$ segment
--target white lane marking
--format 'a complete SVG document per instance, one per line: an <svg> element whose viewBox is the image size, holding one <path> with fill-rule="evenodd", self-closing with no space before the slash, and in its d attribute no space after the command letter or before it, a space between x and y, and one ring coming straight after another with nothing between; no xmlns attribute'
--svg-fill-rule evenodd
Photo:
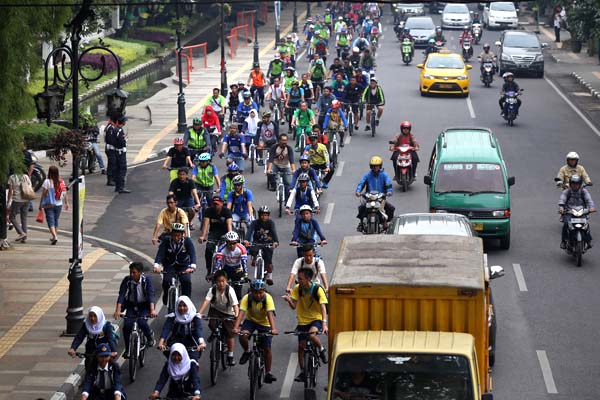
<svg viewBox="0 0 600 400"><path fill-rule="evenodd" d="M290 358L288 364L287 370L282 387L280 394L280 398L289 398L291 393L291 389L294 382L295 375L298 359L298 353L294 352L290 354Z"/></svg>
<svg viewBox="0 0 600 400"><path fill-rule="evenodd" d="M474 119L476 118L475 112L472 104L470 96L466 98L467 105L471 118Z"/></svg>
<svg viewBox="0 0 600 400"><path fill-rule="evenodd" d="M537 356L539 361L547 391L547 393L552 394L556 394L558 393L554 379L552 373L547 355L545 350L536 350Z"/></svg>
<svg viewBox="0 0 600 400"><path fill-rule="evenodd" d="M528 290L520 264L513 264L512 263L514 272L517 282L520 291L525 292L529 291Z"/></svg>
<svg viewBox="0 0 600 400"><path fill-rule="evenodd" d="M325 218L324 220L324 224L330 224L331 222L333 211L335 204L336 203L329 203L327 207Z"/></svg>
<svg viewBox="0 0 600 400"><path fill-rule="evenodd" d="M297 60L303 59L302 58L306 52L307 51L306 46L303 51L296 57L296 61Z"/></svg>
<svg viewBox="0 0 600 400"><path fill-rule="evenodd" d="M127 261L129 261L128 257L124 254L120 252L119 253L118 251L114 253L116 254L122 258Z"/></svg>
<svg viewBox="0 0 600 400"><path fill-rule="evenodd" d="M600 137L600 132L584 114L564 95L551 80L546 77L544 79L556 92L571 108L589 127L596 135Z"/></svg>
<svg viewBox="0 0 600 400"><path fill-rule="evenodd" d="M339 161L338 164L338 168L336 174L337 178L338 177L342 176L344 166L345 162L346 161Z"/></svg>
<svg viewBox="0 0 600 400"><path fill-rule="evenodd" d="M352 137L348 134L347 134L344 139L344 144L347 145L351 143L351 141Z"/></svg>
<svg viewBox="0 0 600 400"><path fill-rule="evenodd" d="M138 167L152 164L164 161L165 158L161 158L155 160L143 162L141 163L129 165L127 169L134 169Z"/></svg>

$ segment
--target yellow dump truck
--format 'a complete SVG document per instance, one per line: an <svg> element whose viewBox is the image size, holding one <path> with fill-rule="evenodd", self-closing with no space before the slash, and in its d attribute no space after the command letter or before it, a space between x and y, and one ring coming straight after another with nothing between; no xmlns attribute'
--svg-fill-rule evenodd
<svg viewBox="0 0 600 400"><path fill-rule="evenodd" d="M467 400L492 399L492 386L488 362L490 315L490 276L480 238L436 235L372 235L347 237L343 240L336 265L331 277L329 294L330 298L329 337L330 361L328 399L406 399ZM501 276L504 271L499 267L493 267L492 277Z"/></svg>

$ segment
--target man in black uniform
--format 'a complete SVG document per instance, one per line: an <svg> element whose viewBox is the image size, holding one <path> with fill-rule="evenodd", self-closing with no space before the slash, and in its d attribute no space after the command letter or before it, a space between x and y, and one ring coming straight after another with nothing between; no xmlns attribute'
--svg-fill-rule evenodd
<svg viewBox="0 0 600 400"><path fill-rule="evenodd" d="M198 242L202 244L207 238L210 242L206 244L205 259L207 271L206 279L209 280L211 274L212 264L212 259L218 242L224 234L232 230L232 214L230 209L226 207L223 207L223 200L220 196L216 195L213 198L213 207L208 207L204 213L204 220L202 226L202 230Z"/></svg>
<svg viewBox="0 0 600 400"><path fill-rule="evenodd" d="M117 122L116 129L113 135L114 139L115 157L114 180L115 178L115 191L122 194L125 193L130 193L131 191L125 188L125 178L127 170L126 148L127 140L127 136L123 128L126 124L127 118L123 116L120 116Z"/></svg>
<svg viewBox="0 0 600 400"><path fill-rule="evenodd" d="M111 351L109 346L101 342L98 346L96 355L97 359L92 370L86 373L83 385L81 398L92 400L113 400L125 398L125 392L122 383L119 365L115 361L111 360Z"/></svg>
<svg viewBox="0 0 600 400"><path fill-rule="evenodd" d="M111 117L105 129L105 151L107 158L107 186L115 186L115 177L114 173L116 166L116 154L115 150L114 143L115 134L118 129L116 120Z"/></svg>

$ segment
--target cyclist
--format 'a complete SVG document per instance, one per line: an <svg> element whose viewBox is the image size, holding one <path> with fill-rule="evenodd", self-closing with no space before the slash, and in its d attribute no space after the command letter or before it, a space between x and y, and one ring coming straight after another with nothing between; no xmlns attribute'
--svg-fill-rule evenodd
<svg viewBox="0 0 600 400"><path fill-rule="evenodd" d="M157 273L163 272L163 279L162 283L163 293L163 304L167 304L167 297L171 279L175 274L179 274L179 280L181 283L181 293L187 296L191 296L192 285L191 280L191 275L196 269L196 253L193 243L189 237L184 237L185 225L178 223L173 223L170 237L161 241L154 262L154 272ZM161 269L161 263L164 268Z"/></svg>
<svg viewBox="0 0 600 400"><path fill-rule="evenodd" d="M373 74L377 66L376 65L375 59L371 53L370 49L366 48L363 52L360 63L360 66L364 72L368 74L369 76Z"/></svg>
<svg viewBox="0 0 600 400"><path fill-rule="evenodd" d="M177 207L176 200L174 195L167 195L166 200L167 207L163 208L158 216L156 224L153 233L152 242L155 246L158 242L168 238L172 229L172 225L175 223L180 223L187 227L189 223L188 217L184 210ZM159 238L159 233L161 225L163 226L163 232ZM187 235L187 228L186 233Z"/></svg>
<svg viewBox="0 0 600 400"><path fill-rule="evenodd" d="M344 147L344 135L346 129L347 131L348 124L347 120L341 107L341 102L337 99L332 101L330 110L328 110L323 123L323 129L326 130L328 137L328 141L331 142L332 138L332 132L338 132L340 137L340 147Z"/></svg>
<svg viewBox="0 0 600 400"><path fill-rule="evenodd" d="M133 317L149 317L154 318L158 315L155 310L155 294L153 285L151 280L143 274L143 264L140 262L132 262L129 266L129 275L124 278L120 285L118 297L114 314L115 321L119 319L122 312L126 312L126 316L123 327L123 332L125 347L125 358L129 357L129 342L134 323ZM146 337L148 347L153 347L155 343L153 332L145 318L138 319L138 325Z"/></svg>
<svg viewBox="0 0 600 400"><path fill-rule="evenodd" d="M328 335L327 314L326 304L328 303L324 289L312 281L314 274L312 269L304 267L299 270L297 275L298 283L294 287L290 293L283 296L284 299L289 305L291 309L296 310L298 324L295 331L306 333L298 336L298 361L301 372L294 380L298 382L304 382L305 378L304 351L306 347L306 341L310 340L318 351L321 359L323 363L327 363L327 353L319 338L315 333L320 332Z"/></svg>
<svg viewBox="0 0 600 400"><path fill-rule="evenodd" d="M302 153L299 159L300 167L296 169L292 177L291 187L296 187L297 180L302 174L306 174L311 182L314 184L310 186L316 188L320 193L321 187L321 183L318 176L317 172L310 166L310 157L305 153L305 149L302 149Z"/></svg>
<svg viewBox="0 0 600 400"><path fill-rule="evenodd" d="M279 116L281 121L281 125L285 123L284 118L281 118L282 112L284 111L284 107L286 100L286 94L285 90L283 86L280 82L281 77L275 77L272 84L270 86L265 98L269 103L270 110L273 111L275 104L277 104L279 111Z"/></svg>
<svg viewBox="0 0 600 400"><path fill-rule="evenodd" d="M359 104L364 87L358 84L357 81L356 76L351 76L347 86L346 84L343 98L346 112L347 112L348 108L352 106L352 111L354 115L354 129L357 130L359 129L358 122L360 118L359 109Z"/></svg>
<svg viewBox="0 0 600 400"><path fill-rule="evenodd" d="M285 89L286 93L286 97L288 97L287 93L289 93L289 91L292 87L293 81L297 80L297 76L295 68L291 66L289 66L285 68L285 73L283 79L283 85Z"/></svg>
<svg viewBox="0 0 600 400"><path fill-rule="evenodd" d="M276 190L275 177L275 173L281 173L286 195L289 191L290 183L290 174L295 171L294 156L293 149L288 144L288 136L285 134L281 134L278 139L278 143L272 146L269 151L269 156L267 168L267 174L269 178L270 185L269 186L270 190L274 191Z"/></svg>
<svg viewBox="0 0 600 400"><path fill-rule="evenodd" d="M336 21L334 27L334 32L337 34L341 33L343 29L347 28L346 22L344 20L343 16L339 16Z"/></svg>
<svg viewBox="0 0 600 400"><path fill-rule="evenodd" d="M322 258L315 254L315 247L309 243L303 245L301 249L302 253L302 256L296 259L293 264L288 279L285 292L289 294L291 291L292 285L295 281L296 276L299 270L304 268L308 268L312 270L313 276L311 280L320 286L322 286L327 293L329 289L329 285L324 261Z"/></svg>
<svg viewBox="0 0 600 400"><path fill-rule="evenodd" d="M339 57L336 57L333 62L330 66L327 73L326 78L327 79L335 79L336 75L343 70L343 66Z"/></svg>
<svg viewBox="0 0 600 400"><path fill-rule="evenodd" d="M362 93L369 83L369 76L370 75L365 72L364 73L361 67L355 69L355 71L354 75L357 81L357 84L362 88L361 91L361 95L362 97Z"/></svg>
<svg viewBox="0 0 600 400"><path fill-rule="evenodd" d="M363 34L360 35L360 36L356 38L352 44L353 48L353 54L354 56L357 52L359 54L369 47L369 41L365 38ZM359 49L356 52L355 49Z"/></svg>
<svg viewBox="0 0 600 400"><path fill-rule="evenodd" d="M232 212L233 222L244 221L247 227L251 223L254 214L253 205L253 195L251 190L244 187L245 179L243 175L238 175L233 180L233 190L228 195L227 202L227 206Z"/></svg>
<svg viewBox="0 0 600 400"><path fill-rule="evenodd" d="M201 118L194 118L192 127L188 128L183 137L184 146L188 148L190 154L190 158L193 160L199 154L206 152L210 152L210 136L207 131L203 128Z"/></svg>
<svg viewBox="0 0 600 400"><path fill-rule="evenodd" d="M318 35L315 33L314 41L315 55L319 55L320 59L322 59L324 64L326 64L327 58L329 53L327 36L329 36L325 30L321 30Z"/></svg>
<svg viewBox="0 0 600 400"><path fill-rule="evenodd" d="M212 154L215 154L217 151L217 144L218 138L221 134L221 127L223 126L220 122L218 117L211 106L205 106L203 115L201 116L202 126L209 132L210 136Z"/></svg>
<svg viewBox="0 0 600 400"><path fill-rule="evenodd" d="M315 170L322 170L325 174L321 186L322 189L328 189L328 184L333 174L332 168L330 170L329 155L326 145L318 142L319 137L314 128L312 133L309 137L310 142L304 150L304 154L308 156L311 168Z"/></svg>
<svg viewBox="0 0 600 400"><path fill-rule="evenodd" d="M292 83L292 87L287 91L286 97L286 101L285 105L288 117L289 125L289 130L291 131L293 124L293 116L300 107L301 103L304 102L304 90L300 86L298 81L295 78Z"/></svg>
<svg viewBox="0 0 600 400"><path fill-rule="evenodd" d="M412 171L412 178L416 178L416 171L419 160L417 152L419 149L419 145L413 133L411 133L412 125L409 121L403 121L400 125L401 132L394 137L393 144L390 144L390 149L393 153L391 159L392 160L395 173L395 179L399 178L399 172L397 168L397 159L399 155L399 151L395 148L402 145L408 145L416 149L411 151Z"/></svg>
<svg viewBox="0 0 600 400"><path fill-rule="evenodd" d="M109 346L104 343L100 343L94 350L95 356L93 359L93 368L86 372L82 388L81 400L85 400L89 398L91 400L118 400L125 399L126 395L123 387L122 382L119 364L115 360L111 359L111 354Z"/></svg>
<svg viewBox="0 0 600 400"><path fill-rule="evenodd" d="M355 193L356 197L361 197L362 190L364 189L366 193L373 192L385 193L388 197L392 195L392 182L388 175L382 168L383 160L378 156L373 156L370 160L370 171L363 176L356 187ZM362 232L363 228L363 220L366 216L366 211L365 200L361 198L361 204L358 209L358 213L357 217L360 221L356 231ZM385 200L384 209L388 222L393 219L395 208L390 202L386 201Z"/></svg>
<svg viewBox="0 0 600 400"><path fill-rule="evenodd" d="M325 78L327 71L325 67L323 60L317 59L314 64L309 70L309 78L313 83L313 85L318 85L322 91L324 87ZM315 96L315 100L318 100L318 96Z"/></svg>
<svg viewBox="0 0 600 400"><path fill-rule="evenodd" d="M227 359L227 366L233 366L236 364L234 358L234 350L235 342L233 332L233 326L234 322L229 319L237 318L239 311L239 302L235 293L232 287L228 285L228 278L227 273L223 270L215 272L213 279L215 283L208 291L198 313L203 316L205 311L209 306L208 315L209 318L216 318L224 320L223 325L227 335L227 348L228 352ZM210 319L208 325L212 332L216 329L217 323L214 319Z"/></svg>
<svg viewBox="0 0 600 400"><path fill-rule="evenodd" d="M72 357L76 357L76 350L86 338L85 351L86 354L95 354L97 349L101 345L108 345L111 357L115 358L117 355L117 343L115 339L115 335L113 325L105 319L104 311L100 307L92 306L89 309L83 324L74 338L67 353Z"/></svg>
<svg viewBox="0 0 600 400"><path fill-rule="evenodd" d="M193 181L188 178L188 172L187 168L180 168L178 171L178 178L172 181L170 185L168 195L174 195L176 200L176 206L182 208L187 212L189 221L193 221L196 212L200 207L200 201L197 190ZM189 224L190 229L194 230L192 223Z"/></svg>
<svg viewBox="0 0 600 400"><path fill-rule="evenodd" d="M337 56L345 58L348 54L350 44L351 36L348 32L348 30L346 27L342 27L336 37L336 46Z"/></svg>
<svg viewBox="0 0 600 400"><path fill-rule="evenodd" d="M312 127L315 123L315 115L311 108L309 110L307 103L303 101L300 104L300 108L295 111L292 117L291 126L296 128L296 136L295 140L296 142L295 151L301 151L300 147L300 138L303 128L305 135L309 135L311 131Z"/></svg>
<svg viewBox="0 0 600 400"><path fill-rule="evenodd" d="M263 72L260 68L260 63L253 63L253 70L250 72L247 84L250 88L251 96L252 94L253 99L257 90L261 107L264 106L264 87L266 86L266 82L265 76Z"/></svg>
<svg viewBox="0 0 600 400"><path fill-rule="evenodd" d="M296 213L296 217L300 219L299 211L300 207L304 205L310 206L316 214L320 213L319 203L314 190L310 187L309 182L310 180L308 174L303 173L297 179L298 183L291 191L286 204L286 213L289 215ZM291 210L293 204L294 208L294 211Z"/></svg>
<svg viewBox="0 0 600 400"><path fill-rule="evenodd" d="M275 144L279 135L279 126L275 123L271 121L271 112L263 112L262 116L262 120L258 124L258 132L259 140L257 148L258 166L264 166L265 162L264 150L269 148Z"/></svg>
<svg viewBox="0 0 600 400"><path fill-rule="evenodd" d="M230 280L235 281L240 281L247 278L247 250L240 242L239 236L235 231L231 231L224 234L225 242L218 247L212 269L212 272L215 273L220 270L224 270ZM234 287L237 298L242 298L241 285Z"/></svg>
<svg viewBox="0 0 600 400"><path fill-rule="evenodd" d="M366 118L367 124L364 130L368 131L371 129L369 123L371 116L372 108L377 107L376 124L378 126L381 117L383 113L385 103L385 99L382 87L378 84L378 80L374 77L369 81L369 86L364 89L361 100L363 103L367 104Z"/></svg>
<svg viewBox="0 0 600 400"><path fill-rule="evenodd" d="M274 58L269 64L267 75L269 76L270 82L272 84L274 83L274 79L277 78L281 78L283 70L283 60L277 55L275 55Z"/></svg>
<svg viewBox="0 0 600 400"><path fill-rule="evenodd" d="M311 244L315 246L317 242L317 237L320 238L322 245L326 245L327 241L323 233L317 220L313 218L313 209L308 205L304 205L299 208L300 218L296 218L295 222L295 226L293 231L291 244L297 247L297 251L298 257L301 257L302 249L302 245L307 244Z"/></svg>
<svg viewBox="0 0 600 400"><path fill-rule="evenodd" d="M244 333L240 337L240 343L244 351L239 362L242 366L250 359L251 353L249 350L249 340L248 336L255 331L262 333L269 333L275 336L278 332L275 323L275 305L272 296L266 292L266 286L264 280L259 279L252 281L250 287L251 291L243 297L240 303L240 312L235 322L234 331L235 334ZM276 381L276 377L271 373L272 363L272 349L271 351L272 340L272 336L264 336L261 340L266 372L264 379L265 383L272 383Z"/></svg>
<svg viewBox="0 0 600 400"><path fill-rule="evenodd" d="M175 138L173 142L174 146L169 149L166 157L161 168L165 169L169 169L170 181L171 182L177 178L179 169L188 167L193 168L193 164L190 157L190 153L188 149L184 145L184 140L181 138Z"/></svg>
<svg viewBox="0 0 600 400"><path fill-rule="evenodd" d="M279 240L276 229L275 223L270 218L271 209L267 206L261 206L258 211L258 218L251 223L248 229L244 243L248 247L253 243L256 244L271 244L273 248L263 247L262 252L266 273L264 277L267 285L273 285L273 279L272 275L273 269L273 262L272 260L274 251L279 245ZM249 252L252 257L256 257L258 253L258 249L251 247L249 247Z"/></svg>
<svg viewBox="0 0 600 400"><path fill-rule="evenodd" d="M359 47L355 45L352 49L352 52L348 59L351 65L354 69L358 68L360 65L360 61L361 57L360 53L361 51Z"/></svg>
<svg viewBox="0 0 600 400"><path fill-rule="evenodd" d="M197 241L201 244L208 239L205 251L205 263L207 271L206 277L208 278L211 274L212 260L216 247L216 242L220 240L226 233L232 231L232 215L230 210L223 206L223 201L222 197L215 195L212 199L213 205L205 210L203 217L203 222L201 234Z"/></svg>
<svg viewBox="0 0 600 400"><path fill-rule="evenodd" d="M244 96L243 98L244 93L249 92L249 89L245 87L246 83L244 80L239 80L237 84L238 86L238 95L239 101L241 104L244 100Z"/></svg>
<svg viewBox="0 0 600 400"><path fill-rule="evenodd" d="M288 54L290 58L291 64L294 68L295 67L295 63L296 45L293 40L293 38L291 34L286 35L286 40L285 44L288 50Z"/></svg>
<svg viewBox="0 0 600 400"><path fill-rule="evenodd" d="M178 343L188 348L195 348L189 354L192 359L197 361L200 356L200 352L207 346L203 337L203 332L201 320L191 299L186 294L178 297L175 303L176 305L174 312L166 315L166 319L162 329L158 345L158 349L164 352L166 357L167 347L171 347Z"/></svg>
<svg viewBox="0 0 600 400"><path fill-rule="evenodd" d="M241 173L243 173L245 166L245 160L247 157L247 152L245 144L245 135L238 132L238 126L232 123L229 127L229 132L223 139L221 152L218 157L223 158L225 153L230 161L231 160L237 164Z"/></svg>
<svg viewBox="0 0 600 400"><path fill-rule="evenodd" d="M331 93L331 88L327 85L323 90L323 94L319 98L317 102L317 106L318 124L322 127L327 113L327 112L331 107L332 102L337 98Z"/></svg>
<svg viewBox="0 0 600 400"><path fill-rule="evenodd" d="M307 104L310 109L314 98L314 91L312 82L308 79L308 75L309 74L305 73L301 75L301 81L299 82L300 90L301 88L304 92L304 100Z"/></svg>
<svg viewBox="0 0 600 400"><path fill-rule="evenodd" d="M196 164L192 172L192 178L198 192L205 197L208 207L212 206L212 198L213 192L219 192L221 184L217 167L211 163L211 158L209 153L202 153L196 157L195 164ZM202 206L201 201L200 204Z"/></svg>
<svg viewBox="0 0 600 400"><path fill-rule="evenodd" d="M240 103L240 96L239 89L238 85L235 83L230 85L230 90L227 97L228 101L228 107L230 112L229 121L230 122L238 119L234 116L237 114L237 108Z"/></svg>
<svg viewBox="0 0 600 400"><path fill-rule="evenodd" d="M235 162L228 160L227 172L228 173L221 177L220 196L221 198L225 199L229 193L229 192L233 190L233 185L232 180L237 176L241 174L239 168Z"/></svg>
<svg viewBox="0 0 600 400"><path fill-rule="evenodd" d="M160 398L160 393L168 382L167 398L184 398L194 400L201 400L200 380L198 374L199 365L196 360L191 359L184 345L180 343L174 343L170 350L169 356L163 367L159 378L156 383L154 390L150 395L149 399L154 400Z"/></svg>
<svg viewBox="0 0 600 400"><path fill-rule="evenodd" d="M244 121L242 129L242 132L245 140L244 141L248 151L250 150L250 145L253 144L256 146L258 142L257 132L258 128L258 125L261 120L258 116L257 110L251 110L249 115Z"/></svg>
<svg viewBox="0 0 600 400"><path fill-rule="evenodd" d="M238 122L240 124L247 118L251 110L259 110L258 105L252 100L252 96L250 92L246 90L242 93L243 101L238 106L237 112Z"/></svg>
<svg viewBox="0 0 600 400"><path fill-rule="evenodd" d="M208 99L206 101L204 105L212 107L213 110L218 116L221 127L222 125L223 127L224 117L227 105L227 101L225 97L220 94L220 89L215 87L213 90L213 95Z"/></svg>

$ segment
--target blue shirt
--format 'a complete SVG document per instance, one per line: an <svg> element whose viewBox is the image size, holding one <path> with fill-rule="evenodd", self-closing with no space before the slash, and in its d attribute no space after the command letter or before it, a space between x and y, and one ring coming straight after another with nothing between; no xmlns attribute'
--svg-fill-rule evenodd
<svg viewBox="0 0 600 400"><path fill-rule="evenodd" d="M287 91L289 98L289 102L290 104L299 105L302 100L302 96L304 96L304 91L302 88L298 88L296 92L295 90L292 94L293 88L291 88Z"/></svg>
<svg viewBox="0 0 600 400"><path fill-rule="evenodd" d="M255 109L258 114L259 108L255 101L253 100L252 100L250 105L247 105L242 102L238 105L237 109L238 115L238 122L242 122L249 116L250 110Z"/></svg>
<svg viewBox="0 0 600 400"><path fill-rule="evenodd" d="M376 174L372 171L370 171L364 175L358 184L356 188L356 193L361 193L364 188L366 192L371 192L376 191L382 193L392 193L392 182L390 178L385 171L381 170Z"/></svg>
<svg viewBox="0 0 600 400"><path fill-rule="evenodd" d="M228 147L227 148L228 155L234 157L239 157L237 158L243 157L242 146L245 142L244 135L242 134L237 134L231 137L228 133L223 139L223 143L227 143Z"/></svg>
<svg viewBox="0 0 600 400"><path fill-rule="evenodd" d="M228 194L227 203L232 203L232 213L242 217L249 215L248 205L248 201L253 202L253 195L251 190L244 188L243 193L238 195L234 195L234 191L232 191Z"/></svg>

